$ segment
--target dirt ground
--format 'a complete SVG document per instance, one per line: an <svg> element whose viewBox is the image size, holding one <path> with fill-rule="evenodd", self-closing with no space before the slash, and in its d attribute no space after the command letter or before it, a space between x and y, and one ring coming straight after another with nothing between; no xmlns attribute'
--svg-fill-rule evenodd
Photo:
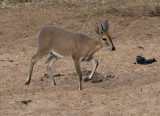
<svg viewBox="0 0 160 116"><path fill-rule="evenodd" d="M129 0L118 2L111 0L98 2L94 2L94 0L88 0L88 2L71 0L69 3L67 0L52 1L42 0L38 2L27 2L23 3L13 2L8 2L0 11L0 115L19 116L34 116L38 115L43 116L160 116L160 44L160 16L151 16L144 14L146 13L138 2L132 2ZM28 85L24 85L28 74L30 59L36 53L38 42L38 35L41 29L46 26L51 25L64 28L73 32L82 33L94 38L98 36L94 31L94 25L97 21L103 23L107 18L110 24L110 33L113 38L113 42L117 50L113 52L104 48L95 53L95 57L99 61L99 65L94 76L93 80L87 82L83 82L83 91L78 91L78 80L75 71L73 61L69 60L58 60L54 65L52 70L55 74L59 74L63 75L55 77L56 86L52 86L49 78L45 78L44 75L46 71L44 63L49 56L47 56L41 60L35 65L31 83ZM133 64L136 60L136 56L140 55L147 59L156 58L157 62L147 65ZM81 66L83 73L83 80L92 69L92 64L83 62ZM27 104L21 102L27 100L31 100L33 101ZM118 10L112 7L109 8L108 5L112 5L118 8Z"/></svg>

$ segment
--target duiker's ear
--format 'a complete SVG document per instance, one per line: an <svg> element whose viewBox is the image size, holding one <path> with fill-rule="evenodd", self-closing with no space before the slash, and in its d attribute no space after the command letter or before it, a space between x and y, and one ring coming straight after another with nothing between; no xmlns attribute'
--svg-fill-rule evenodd
<svg viewBox="0 0 160 116"><path fill-rule="evenodd" d="M96 23L95 26L95 32L99 35L100 35L100 31L101 31L98 23Z"/></svg>
<svg viewBox="0 0 160 116"><path fill-rule="evenodd" d="M109 24L107 20L106 20L104 24L104 30L107 31L108 31L109 27Z"/></svg>

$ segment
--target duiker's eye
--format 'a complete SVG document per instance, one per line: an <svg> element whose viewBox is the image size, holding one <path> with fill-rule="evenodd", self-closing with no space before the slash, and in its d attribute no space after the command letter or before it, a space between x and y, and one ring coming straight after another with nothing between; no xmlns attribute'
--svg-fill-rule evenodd
<svg viewBox="0 0 160 116"><path fill-rule="evenodd" d="M102 38L104 42L105 40L106 42L106 38Z"/></svg>

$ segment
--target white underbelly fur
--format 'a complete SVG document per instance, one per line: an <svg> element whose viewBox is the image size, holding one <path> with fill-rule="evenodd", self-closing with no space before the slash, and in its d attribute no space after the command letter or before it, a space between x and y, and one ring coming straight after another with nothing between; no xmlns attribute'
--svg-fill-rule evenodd
<svg viewBox="0 0 160 116"><path fill-rule="evenodd" d="M55 52L56 51L51 51L53 54L59 58L63 59L67 59L71 60L72 58L73 57L67 56L63 56Z"/></svg>

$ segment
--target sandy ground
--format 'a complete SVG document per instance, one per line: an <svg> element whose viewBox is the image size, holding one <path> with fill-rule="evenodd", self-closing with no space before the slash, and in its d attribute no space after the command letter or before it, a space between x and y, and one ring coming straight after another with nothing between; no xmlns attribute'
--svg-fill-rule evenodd
<svg viewBox="0 0 160 116"><path fill-rule="evenodd" d="M21 116L25 115L30 116L42 115L43 116L57 116L61 115L66 116L160 116L160 55L160 17L139 16L123 15L118 15L109 13L105 13L101 15L87 15L93 13L88 11L87 14L83 8L83 6L78 12L78 8L69 4L68 6L64 6L59 3L46 3L41 2L37 4L35 2L31 3L13 3L7 8L3 10L0 10L0 115ZM95 57L99 61L99 65L94 76L94 79L88 82L83 82L83 91L78 91L78 80L76 76L73 61L67 60L58 60L53 67L53 73L58 74L65 75L63 76L55 77L57 85L53 87L49 78L43 78L46 72L44 63L48 56L39 61L35 67L30 85L24 85L28 74L30 59L36 52L38 43L38 35L41 29L46 26L51 25L64 28L73 32L83 33L91 37L97 37L94 31L94 24L97 22L104 22L107 18L110 24L110 32L113 38L113 41L116 47L116 51L112 52L104 48L95 53ZM132 64L135 62L138 55L144 56L147 59L156 58L157 62L147 65ZM83 73L83 80L87 75L92 68L92 64L83 62L81 66ZM31 100L33 101L27 104L22 103L23 100ZM96 81L100 79L100 83Z"/></svg>

